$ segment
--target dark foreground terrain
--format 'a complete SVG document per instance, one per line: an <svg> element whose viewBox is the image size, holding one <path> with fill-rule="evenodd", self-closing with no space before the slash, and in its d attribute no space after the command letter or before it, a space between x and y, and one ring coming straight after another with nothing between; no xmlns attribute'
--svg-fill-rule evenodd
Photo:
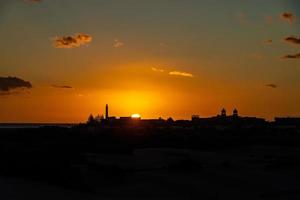
<svg viewBox="0 0 300 200"><path fill-rule="evenodd" d="M151 128L147 127L121 127L117 128L86 126L80 126L72 128L49 127L34 129L0 129L0 199L105 199L240 199L300 199L300 132L298 127L273 127L269 126L241 128L235 127L218 127L214 128L188 127L184 128L178 127Z"/></svg>

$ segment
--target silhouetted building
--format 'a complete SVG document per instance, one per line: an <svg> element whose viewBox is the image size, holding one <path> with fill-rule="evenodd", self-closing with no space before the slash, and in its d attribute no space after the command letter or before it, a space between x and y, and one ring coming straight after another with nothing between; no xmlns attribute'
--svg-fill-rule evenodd
<svg viewBox="0 0 300 200"><path fill-rule="evenodd" d="M94 119L95 121L99 123L104 119L103 115L100 116L99 113Z"/></svg>
<svg viewBox="0 0 300 200"><path fill-rule="evenodd" d="M107 120L109 121L113 121L117 120L117 117L113 116L110 117L109 116Z"/></svg>
<svg viewBox="0 0 300 200"><path fill-rule="evenodd" d="M120 119L119 120L123 122L128 122L132 120L132 118L130 117L120 117Z"/></svg>
<svg viewBox="0 0 300 200"><path fill-rule="evenodd" d="M167 124L170 125L174 123L174 122L173 118L169 117L167 120Z"/></svg>
<svg viewBox="0 0 300 200"><path fill-rule="evenodd" d="M184 128L196 127L200 126L207 127L224 127L241 126L245 127L265 125L267 123L265 119L253 117L240 117L237 109L234 109L232 115L227 116L225 108L222 109L220 114L216 116L207 118L202 118L198 115L192 115L191 120L177 120L175 121L171 118L165 120L161 118L157 119L142 119L136 115L124 117L117 118L113 116L109 116L109 111L108 104L106 104L105 111L105 118L99 115L94 118L91 114L88 120L87 124L92 125L101 125L111 127L133 127L165 127L163 126L171 127L169 126ZM300 118L276 118L276 124L283 125L300 125Z"/></svg>
<svg viewBox="0 0 300 200"><path fill-rule="evenodd" d="M192 121L199 121L200 118L199 115L192 115L192 119L191 117Z"/></svg>
<svg viewBox="0 0 300 200"><path fill-rule="evenodd" d="M227 116L225 108L223 108L221 112L221 116L224 117L226 117Z"/></svg>
<svg viewBox="0 0 300 200"><path fill-rule="evenodd" d="M238 110L236 109L233 110L233 115L234 117L238 117Z"/></svg>
<svg viewBox="0 0 300 200"><path fill-rule="evenodd" d="M96 122L94 117L91 113L90 116L88 118L87 124L92 125L96 123L94 122Z"/></svg>

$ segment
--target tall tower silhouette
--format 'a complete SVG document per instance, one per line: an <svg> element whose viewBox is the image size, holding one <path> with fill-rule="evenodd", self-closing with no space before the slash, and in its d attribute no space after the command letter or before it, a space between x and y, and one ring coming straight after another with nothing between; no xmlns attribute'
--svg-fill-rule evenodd
<svg viewBox="0 0 300 200"><path fill-rule="evenodd" d="M109 111L108 104L106 104L105 115L105 119L108 120L109 116L109 112L108 114Z"/></svg>

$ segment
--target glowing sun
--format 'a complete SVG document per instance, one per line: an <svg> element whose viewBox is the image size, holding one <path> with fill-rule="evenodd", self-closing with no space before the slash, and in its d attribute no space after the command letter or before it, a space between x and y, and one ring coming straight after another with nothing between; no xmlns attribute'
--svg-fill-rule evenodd
<svg viewBox="0 0 300 200"><path fill-rule="evenodd" d="M142 117L138 114L132 114L131 117L133 119L140 119Z"/></svg>

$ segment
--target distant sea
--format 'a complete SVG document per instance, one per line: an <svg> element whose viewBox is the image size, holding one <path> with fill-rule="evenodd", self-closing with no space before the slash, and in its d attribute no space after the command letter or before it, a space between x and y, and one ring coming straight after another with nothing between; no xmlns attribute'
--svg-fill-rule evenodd
<svg viewBox="0 0 300 200"><path fill-rule="evenodd" d="M0 123L0 129L20 129L33 128L50 127L59 127L70 128L76 125L76 124L58 123Z"/></svg>

